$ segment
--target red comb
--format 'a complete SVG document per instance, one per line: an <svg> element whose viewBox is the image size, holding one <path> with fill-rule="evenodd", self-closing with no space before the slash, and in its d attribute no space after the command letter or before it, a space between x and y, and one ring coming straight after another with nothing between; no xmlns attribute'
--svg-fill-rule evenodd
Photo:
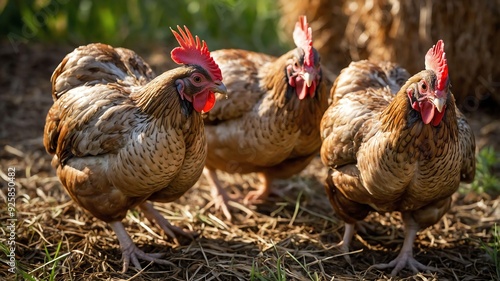
<svg viewBox="0 0 500 281"><path fill-rule="evenodd" d="M448 79L448 67L446 57L444 50L444 42L440 39L427 53L425 57L425 68L428 70L432 70L436 73L437 77L437 89L443 91Z"/></svg>
<svg viewBox="0 0 500 281"><path fill-rule="evenodd" d="M293 38L295 43L297 47L299 47L303 49L305 53L304 60L304 64L307 66L312 66L313 64L314 56L312 50L312 29L308 25L306 16L299 16L299 19L295 26L293 33Z"/></svg>
<svg viewBox="0 0 500 281"><path fill-rule="evenodd" d="M220 69L211 56L205 41L201 41L197 35L195 40L188 28L184 25L184 31L181 27L177 26L179 33L170 28L180 46L175 48L171 51L171 59L178 64L194 64L199 65L208 71L214 80L222 80L222 75Z"/></svg>

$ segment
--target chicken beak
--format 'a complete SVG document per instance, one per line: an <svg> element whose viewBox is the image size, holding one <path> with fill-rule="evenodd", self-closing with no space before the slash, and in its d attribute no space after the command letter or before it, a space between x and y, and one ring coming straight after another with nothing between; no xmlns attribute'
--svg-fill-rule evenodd
<svg viewBox="0 0 500 281"><path fill-rule="evenodd" d="M446 104L446 97L440 97L438 98L434 98L432 102L435 106L438 111L439 112L441 113Z"/></svg>
<svg viewBox="0 0 500 281"><path fill-rule="evenodd" d="M307 86L307 87L311 87L313 79L313 75L312 75L307 71L303 74L303 78Z"/></svg>
<svg viewBox="0 0 500 281"><path fill-rule="evenodd" d="M214 92L222 94L226 96L227 99L227 89L225 85L220 81L216 81L215 84L216 85L213 89Z"/></svg>

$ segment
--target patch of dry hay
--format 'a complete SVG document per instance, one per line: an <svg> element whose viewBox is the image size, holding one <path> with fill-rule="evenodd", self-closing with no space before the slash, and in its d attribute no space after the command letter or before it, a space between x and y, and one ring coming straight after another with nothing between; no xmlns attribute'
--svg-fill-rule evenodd
<svg viewBox="0 0 500 281"><path fill-rule="evenodd" d="M424 68L424 56L428 49L440 39L444 39L454 93L458 101L471 110L475 110L480 103L492 95L500 104L500 38L497 33L500 22L500 1L442 1L438 0L416 1L382 0L367 1L363 0L316 0L312 1L290 0L282 0L281 5L283 14L281 20L284 32L290 35L299 14L307 14L313 30L314 46L319 50L325 65L334 75L329 78L333 79L352 60L368 59L377 60L389 60L398 63L414 74Z"/></svg>
<svg viewBox="0 0 500 281"><path fill-rule="evenodd" d="M317 174L320 161L316 159L312 169L288 181L281 181L276 184L280 190L288 190L286 198L274 198L252 210L236 211L234 222L224 220L221 213L215 213L210 202L210 192L204 178L177 202L166 204L155 204L159 211L175 225L200 234L195 241L174 241L166 239L160 229L148 222L140 212L131 211L123 222L136 244L145 251L166 253L165 257L176 266L164 266L143 262L143 271L130 270L125 274L121 274L121 255L116 237L109 227L74 204L62 190L56 178L42 174L36 177L25 178L22 169L18 176L19 194L17 215L19 219L16 253L20 268L41 280L46 280L52 268L45 251L53 257L60 242L60 260L57 266L57 280L174 280L250 280L252 272L257 271L273 280L271 275L282 268L288 280L311 280L308 274L317 274L321 281L336 278L344 280L375 279L390 280L386 272L367 269L375 262L386 262L395 257L404 239L400 215L396 214L371 214L367 221L371 227L368 232L358 234L352 246L353 266L349 265L334 246L342 238L342 223L334 216L322 190L322 185L311 173ZM470 204L461 197L458 202L439 224L419 233L415 247L416 258L426 264L440 268L443 272L412 274L404 270L402 277L409 280L436 280L456 276L460 280L490 280L494 271L491 263L479 246L480 242L492 239L488 230L499 217L498 211L499 200L482 200L472 199ZM7 264L0 263L0 275L6 277ZM248 188L234 184L232 188L241 192ZM223 176L230 183L243 183L238 180ZM7 216L2 208L0 219L3 223ZM244 182L255 182L256 178L247 176ZM40 186L35 191L30 185Z"/></svg>

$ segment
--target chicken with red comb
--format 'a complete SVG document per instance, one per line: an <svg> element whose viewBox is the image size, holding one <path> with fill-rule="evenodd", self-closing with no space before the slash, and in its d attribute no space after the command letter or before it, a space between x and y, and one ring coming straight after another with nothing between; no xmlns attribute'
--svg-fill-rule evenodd
<svg viewBox="0 0 500 281"><path fill-rule="evenodd" d="M218 97L216 105L207 115L205 119L208 145L208 153L205 174L212 186L212 193L217 208L221 208L227 218L231 218L227 203L229 198L217 176L216 170L232 173L257 173L263 183L255 190L250 190L243 200L246 204L252 204L266 199L270 193L273 179L288 178L304 169L317 154L321 144L319 132L319 122L328 105L328 99L318 52L313 47L312 33L305 16L300 16L292 36L297 47L279 57L275 57L245 50L227 49L211 52L214 59L220 67L230 94L229 98Z"/></svg>
<svg viewBox="0 0 500 281"><path fill-rule="evenodd" d="M167 265L172 263L161 258L161 253L145 253L135 245L121 222L130 208L139 207L147 218L155 223L169 236L173 238L180 235L192 238L192 234L184 232L181 228L171 225L149 202L170 202L177 199L196 183L202 172L207 154L207 145L201 113L209 111L214 106L216 92L226 94L227 90L222 82L221 70L211 57L205 42L193 37L188 29L178 27L178 32L172 31L180 46L174 49L171 54L172 58L179 66L156 76L146 62L133 51L98 43L79 47L65 57L51 77L54 102L47 115L44 133L44 147L53 156L52 163L63 186L72 199L97 218L108 223L118 237L123 259L122 271L126 271L131 263L137 268L141 268L140 259Z"/></svg>
<svg viewBox="0 0 500 281"><path fill-rule="evenodd" d="M364 219L369 212L401 212L404 224L405 238L398 256L388 263L373 265L379 269L392 268L391 275L396 275L405 267L415 272L433 269L417 261L413 255L413 245L418 231L436 223L450 208L452 195L458 188L461 181L471 182L475 174L475 140L472 130L463 114L457 109L451 89L443 40L439 42L430 49L425 57L425 69L410 77L407 71L394 63L362 61L353 62L339 74L331 90L332 103L321 120L322 145L320 154L323 162L329 169L325 190L335 211L346 223L343 239L338 245L343 252L347 252L354 233L356 222Z"/></svg>

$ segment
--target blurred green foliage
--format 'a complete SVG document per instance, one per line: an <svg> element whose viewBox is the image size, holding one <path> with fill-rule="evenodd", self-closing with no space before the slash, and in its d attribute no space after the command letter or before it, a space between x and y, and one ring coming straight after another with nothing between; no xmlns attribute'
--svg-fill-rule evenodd
<svg viewBox="0 0 500 281"><path fill-rule="evenodd" d="M480 150L476 158L477 159L476 166L476 172L475 179L471 186L472 190L480 194L484 192L495 194L500 194L500 178L497 177L493 171L500 163L500 155L495 151L493 147L489 146Z"/></svg>
<svg viewBox="0 0 500 281"><path fill-rule="evenodd" d="M162 45L173 46L174 40L169 28L178 25L186 25L195 34L206 41L211 50L223 48L241 48L278 55L290 47L284 40L278 38L277 25L279 14L276 1L260 0L173 0L154 1L150 0L125 0L121 1L105 0L0 0L0 35L15 46L20 43L40 42L58 44L80 45L95 42L99 42L132 48L138 48Z"/></svg>
<svg viewBox="0 0 500 281"><path fill-rule="evenodd" d="M500 179L498 176L498 172L500 169L500 152L495 151L495 150L492 146L483 147L476 155L476 168L475 177L473 182L469 184L461 184L459 191L460 193L465 194L472 191L477 194L487 193L493 196L498 196L500 193Z"/></svg>

